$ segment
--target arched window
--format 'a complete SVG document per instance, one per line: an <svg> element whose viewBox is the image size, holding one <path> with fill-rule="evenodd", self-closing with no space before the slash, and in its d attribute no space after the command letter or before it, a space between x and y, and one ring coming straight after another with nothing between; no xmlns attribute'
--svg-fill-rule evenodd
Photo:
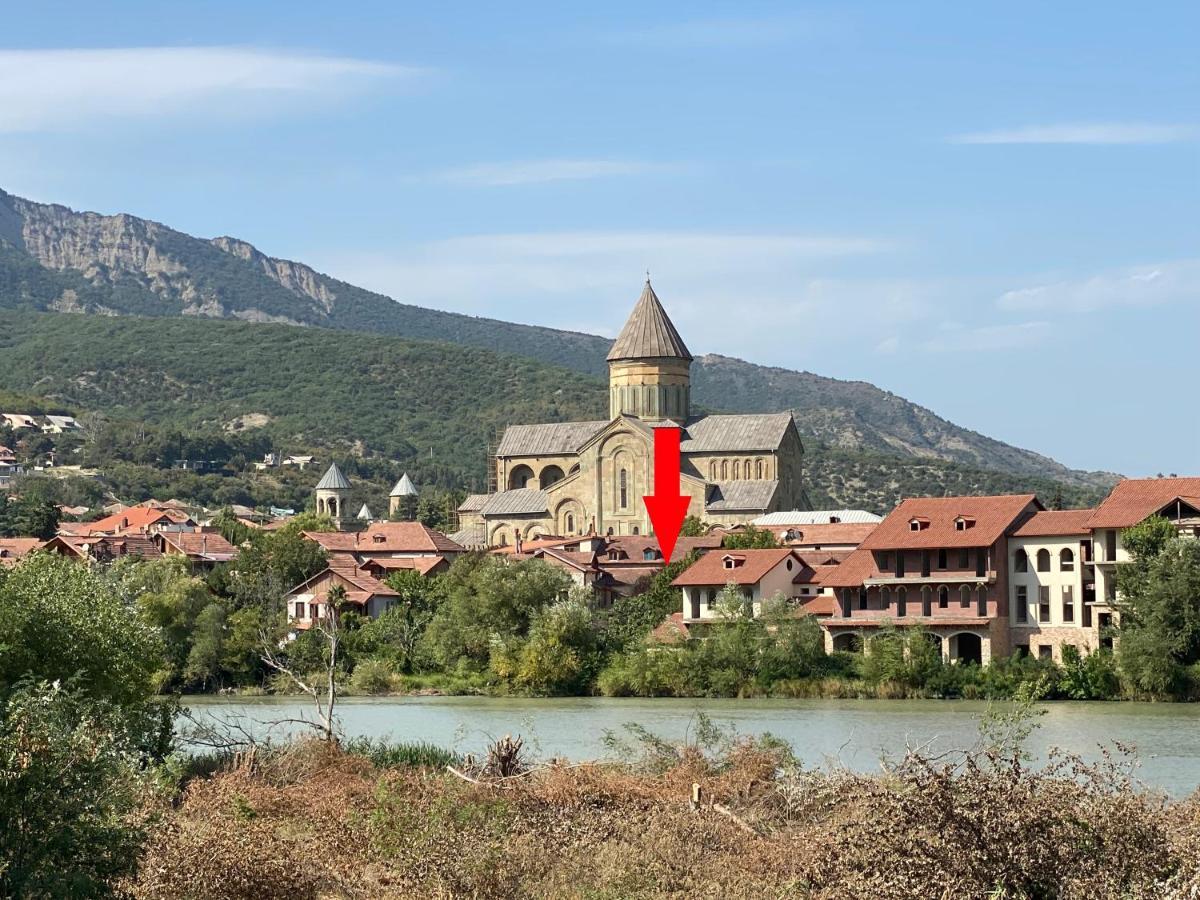
<svg viewBox="0 0 1200 900"><path fill-rule="evenodd" d="M718 464L714 459L710 464L710 481L714 481L714 482L718 480Z"/></svg>
<svg viewBox="0 0 1200 900"><path fill-rule="evenodd" d="M573 534L575 531L575 525L574 514L568 513L566 517L566 529L568 534Z"/></svg>
<svg viewBox="0 0 1200 900"><path fill-rule="evenodd" d="M891 601L891 596L890 589L886 587L881 587L879 593L880 609L885 612L889 610Z"/></svg>
<svg viewBox="0 0 1200 900"><path fill-rule="evenodd" d="M1025 549L1017 549L1014 555L1014 572L1024 573L1028 571L1028 557Z"/></svg>
<svg viewBox="0 0 1200 900"><path fill-rule="evenodd" d="M732 470L732 476L734 480L739 480L741 476L740 461L734 459Z"/></svg>
<svg viewBox="0 0 1200 900"><path fill-rule="evenodd" d="M1051 571L1051 555L1047 549L1043 548L1037 552L1037 572L1047 572Z"/></svg>
<svg viewBox="0 0 1200 900"><path fill-rule="evenodd" d="M756 478L761 481L764 477L764 460L760 458L756 460Z"/></svg>
<svg viewBox="0 0 1200 900"><path fill-rule="evenodd" d="M338 501L334 498L329 498L327 501L327 509L330 516L334 518L338 518Z"/></svg>
<svg viewBox="0 0 1200 900"><path fill-rule="evenodd" d="M932 592L928 586L922 586L921 591L922 615L926 617L931 616L932 612L932 602L931 604Z"/></svg>
<svg viewBox="0 0 1200 900"><path fill-rule="evenodd" d="M324 502L323 498L317 498L317 514L324 514Z"/></svg>
<svg viewBox="0 0 1200 900"><path fill-rule="evenodd" d="M899 587L897 590L897 617L905 617L907 614L907 590L903 587Z"/></svg>
<svg viewBox="0 0 1200 900"><path fill-rule="evenodd" d="M621 469L619 475L619 507L623 509L628 508L628 473L626 469Z"/></svg>
<svg viewBox="0 0 1200 900"><path fill-rule="evenodd" d="M721 480L728 480L728 460L721 460Z"/></svg>
<svg viewBox="0 0 1200 900"><path fill-rule="evenodd" d="M632 535L640 535L640 526L633 525L631 531Z"/></svg>
<svg viewBox="0 0 1200 900"><path fill-rule="evenodd" d="M960 604L961 608L966 609L970 607L971 603L971 588L967 585L960 585Z"/></svg>
<svg viewBox="0 0 1200 900"><path fill-rule="evenodd" d="M1074 552L1069 548L1064 548L1060 554L1060 570L1064 572L1070 572L1074 571Z"/></svg>
<svg viewBox="0 0 1200 900"><path fill-rule="evenodd" d="M949 600L949 593L948 588L943 584L938 591L938 605L940 609L944 609L948 608Z"/></svg>

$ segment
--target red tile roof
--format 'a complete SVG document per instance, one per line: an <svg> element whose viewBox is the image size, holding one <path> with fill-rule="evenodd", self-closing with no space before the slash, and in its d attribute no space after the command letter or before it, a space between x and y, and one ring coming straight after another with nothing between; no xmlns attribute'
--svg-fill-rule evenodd
<svg viewBox="0 0 1200 900"><path fill-rule="evenodd" d="M389 552L430 553L464 553L466 549L442 534L418 522L381 522L372 524L363 532L304 532L305 536L330 552L351 552L372 553Z"/></svg>
<svg viewBox="0 0 1200 900"><path fill-rule="evenodd" d="M1119 482L1105 499L1098 506L1088 522L1089 528L1124 528L1133 526L1161 510L1176 498L1191 497L1200 497L1200 477L1178 477L1155 479L1127 479Z"/></svg>
<svg viewBox="0 0 1200 900"><path fill-rule="evenodd" d="M168 547L173 548L177 551L190 557L217 562L229 561L237 556L238 550L219 533L201 532L161 532L158 536L165 552L171 552Z"/></svg>
<svg viewBox="0 0 1200 900"><path fill-rule="evenodd" d="M723 585L730 583L745 585L755 584L776 567L789 558L804 564L799 556L792 550L785 548L763 549L716 551L705 554L671 583L675 586L700 586ZM740 560L740 565L726 569L725 560L730 557Z"/></svg>
<svg viewBox="0 0 1200 900"><path fill-rule="evenodd" d="M44 544L39 538L19 537L15 538L0 538L0 566L13 566L26 556L39 548Z"/></svg>
<svg viewBox="0 0 1200 900"><path fill-rule="evenodd" d="M423 576L437 569L448 567L448 562L445 556L421 556L419 557L389 558L378 558L366 560L361 566L362 569L386 572L412 570Z"/></svg>
<svg viewBox="0 0 1200 900"><path fill-rule="evenodd" d="M1017 527L1011 534L1016 537L1067 536L1087 534L1089 530L1087 523L1093 514L1094 508L1073 510L1046 510L1037 512Z"/></svg>
<svg viewBox="0 0 1200 900"><path fill-rule="evenodd" d="M860 545L860 549L878 550L971 547L989 546L997 541L1027 509L1041 509L1034 494L977 497L913 498L902 501ZM956 520L965 517L971 525L960 532L956 527ZM915 519L924 526L914 531L909 524Z"/></svg>
<svg viewBox="0 0 1200 900"><path fill-rule="evenodd" d="M613 549L626 553L631 560L643 560L644 551L652 548L658 550L658 538L651 536L621 536L608 539L605 549L601 551L601 562L605 559L608 550ZM692 551L703 553L722 547L723 535L717 534L691 537L684 536L678 537L670 562L676 562L684 559Z"/></svg>
<svg viewBox="0 0 1200 900"><path fill-rule="evenodd" d="M162 555L156 542L152 536L140 534L106 535L68 535L60 534L46 543L46 549L64 553L82 558L97 558L106 556L114 559L124 556L138 556L144 559L157 559ZM85 545L90 550L84 551Z"/></svg>
<svg viewBox="0 0 1200 900"><path fill-rule="evenodd" d="M822 586L835 588L844 587L860 587L866 579L878 574L873 555L871 551L861 547L848 556L839 566L828 567L828 571L822 572L820 582Z"/></svg>
<svg viewBox="0 0 1200 900"><path fill-rule="evenodd" d="M667 644L675 644L687 639L689 631L688 626L684 621L682 612L676 612L671 614L650 632L649 639L652 643Z"/></svg>
<svg viewBox="0 0 1200 900"><path fill-rule="evenodd" d="M169 510L138 506L129 508L92 522L66 524L63 529L78 535L83 534L92 535L125 533L143 531L159 524L180 524L190 521L187 516L173 509Z"/></svg>
<svg viewBox="0 0 1200 900"><path fill-rule="evenodd" d="M384 582L348 563L342 558L336 566L332 558L330 566L288 591L288 597L294 595L310 585L325 580L339 582L346 590L347 600L364 605L372 596L398 596L398 593Z"/></svg>
<svg viewBox="0 0 1200 900"><path fill-rule="evenodd" d="M802 601L799 606L799 610L804 614L825 617L832 616L837 609L836 599L833 595L821 594Z"/></svg>
<svg viewBox="0 0 1200 900"><path fill-rule="evenodd" d="M796 536L786 541L790 544L816 545L841 544L850 544L857 545L867 538L877 527L877 523L821 523L817 524L785 526L772 526L768 528L783 540L789 528Z"/></svg>

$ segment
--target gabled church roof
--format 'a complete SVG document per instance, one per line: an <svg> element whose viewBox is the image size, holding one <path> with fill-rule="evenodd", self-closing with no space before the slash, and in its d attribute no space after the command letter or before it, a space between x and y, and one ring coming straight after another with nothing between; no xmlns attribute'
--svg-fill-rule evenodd
<svg viewBox="0 0 1200 900"><path fill-rule="evenodd" d="M608 361L628 359L657 358L677 358L691 361L693 358L675 327L665 312L648 279L644 289L631 314L607 356Z"/></svg>
<svg viewBox="0 0 1200 900"><path fill-rule="evenodd" d="M346 477L337 466L336 463L332 463L316 486L315 490L343 490L350 489L351 485Z"/></svg>
<svg viewBox="0 0 1200 900"><path fill-rule="evenodd" d="M418 493L417 488L406 472L392 489L389 496L395 497L402 496L416 496Z"/></svg>

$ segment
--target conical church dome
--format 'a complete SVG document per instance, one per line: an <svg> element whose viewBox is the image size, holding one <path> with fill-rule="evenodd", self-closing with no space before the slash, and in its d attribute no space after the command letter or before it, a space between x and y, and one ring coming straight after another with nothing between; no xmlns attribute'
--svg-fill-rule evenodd
<svg viewBox="0 0 1200 900"><path fill-rule="evenodd" d="M644 289L630 316L607 356L607 361L659 358L676 358L691 361L693 358L680 335L671 321L647 278Z"/></svg>

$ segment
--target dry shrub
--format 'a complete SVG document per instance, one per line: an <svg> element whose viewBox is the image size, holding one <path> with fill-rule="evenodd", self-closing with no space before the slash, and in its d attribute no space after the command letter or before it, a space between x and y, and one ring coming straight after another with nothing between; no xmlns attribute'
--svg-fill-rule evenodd
<svg viewBox="0 0 1200 900"><path fill-rule="evenodd" d="M491 783L476 784L430 769L382 769L314 744L194 783L153 839L132 893L140 897L588 898L668 898L851 897L1134 898L1198 896L1200 870L1200 798L1174 805L1136 788L1119 758L1090 766L1065 756L1045 770L1030 769L1018 753L978 752L945 760L915 752L883 776L790 770L776 749L737 740L719 757L685 745L667 769L604 765L554 765ZM701 784L706 803L696 812L688 803L693 782Z"/></svg>

